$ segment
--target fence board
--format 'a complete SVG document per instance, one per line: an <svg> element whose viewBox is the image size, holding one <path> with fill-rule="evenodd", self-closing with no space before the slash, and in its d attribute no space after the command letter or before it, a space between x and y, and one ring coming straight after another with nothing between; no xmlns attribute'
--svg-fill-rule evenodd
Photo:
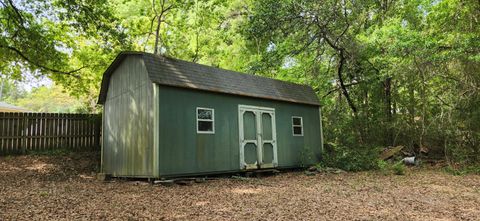
<svg viewBox="0 0 480 221"><path fill-rule="evenodd" d="M58 149L63 148L83 150L97 150L100 148L101 116L94 114L69 114L47 113L12 113L0 112L0 155L25 153L31 151L37 151L51 149Z"/></svg>
<svg viewBox="0 0 480 221"><path fill-rule="evenodd" d="M5 131L4 128L4 114L6 113L0 113L0 136L3 136ZM0 152L1 152L5 151L3 150L4 146L4 140L2 139L0 139Z"/></svg>

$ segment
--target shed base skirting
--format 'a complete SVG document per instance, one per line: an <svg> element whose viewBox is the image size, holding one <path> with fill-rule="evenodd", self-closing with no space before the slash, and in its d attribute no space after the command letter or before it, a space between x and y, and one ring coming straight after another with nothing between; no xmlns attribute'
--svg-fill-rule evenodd
<svg viewBox="0 0 480 221"><path fill-rule="evenodd" d="M212 175L217 176L225 175L229 175L241 173L250 173L261 172L265 170L279 170L280 172L283 170L287 170L298 169L307 168L310 166L314 166L312 165L306 166L308 167L290 166L278 167L266 169L244 170L234 170L214 171L208 172L192 173L188 173L169 175L161 175L157 177L156 176L140 175L122 175L106 174L106 176L114 178L127 178L148 179L164 179L177 178L196 177Z"/></svg>

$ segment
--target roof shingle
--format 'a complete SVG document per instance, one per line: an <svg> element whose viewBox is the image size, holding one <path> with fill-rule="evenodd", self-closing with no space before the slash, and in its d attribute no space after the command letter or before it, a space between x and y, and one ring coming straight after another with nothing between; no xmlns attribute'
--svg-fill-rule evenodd
<svg viewBox="0 0 480 221"><path fill-rule="evenodd" d="M195 89L236 95L254 97L298 103L314 105L319 105L318 99L312 88L308 86L247 74L216 68L195 63L148 53L136 52L122 52L117 57L104 74L98 103L102 104L105 102L109 79L114 70L126 56L137 55L142 56L150 78L154 83L171 86Z"/></svg>

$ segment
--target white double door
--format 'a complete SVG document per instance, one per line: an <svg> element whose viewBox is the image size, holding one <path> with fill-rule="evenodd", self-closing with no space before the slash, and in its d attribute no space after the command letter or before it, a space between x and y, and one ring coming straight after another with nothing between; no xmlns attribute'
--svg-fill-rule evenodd
<svg viewBox="0 0 480 221"><path fill-rule="evenodd" d="M278 165L277 156L276 130L275 123L275 109L271 108L243 105L239 105L239 127L240 149L240 169L250 169L273 168Z"/></svg>

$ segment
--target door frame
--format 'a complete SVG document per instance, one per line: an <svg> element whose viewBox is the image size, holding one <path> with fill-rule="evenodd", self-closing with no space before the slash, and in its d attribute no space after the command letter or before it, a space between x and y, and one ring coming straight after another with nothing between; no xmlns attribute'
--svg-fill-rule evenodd
<svg viewBox="0 0 480 221"><path fill-rule="evenodd" d="M240 169L244 170L264 168L272 168L277 167L278 163L277 150L276 129L275 112L274 108L246 105L238 105L238 117L239 129ZM251 143L255 143L257 149L257 162L255 167L246 164L244 156L244 127L243 114L248 111L252 111L255 115L256 129L256 141ZM263 132L262 119L262 113L267 113L270 115L272 124L272 140L265 141L261 138L264 136L258 136ZM272 163L267 164L263 164L261 161L263 161L263 147L264 143L270 143L273 148L273 158ZM259 158L261 162L258 162Z"/></svg>

